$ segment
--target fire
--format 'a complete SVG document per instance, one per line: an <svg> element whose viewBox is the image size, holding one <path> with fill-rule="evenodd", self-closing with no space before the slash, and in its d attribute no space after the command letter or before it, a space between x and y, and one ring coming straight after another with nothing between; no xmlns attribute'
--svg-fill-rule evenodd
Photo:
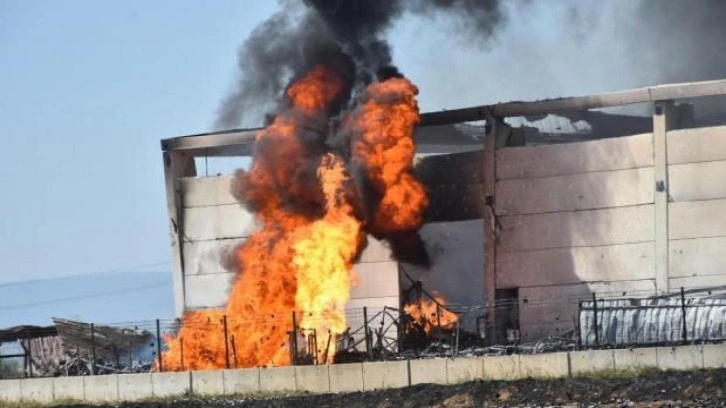
<svg viewBox="0 0 726 408"><path fill-rule="evenodd" d="M352 214L352 208L344 198L343 184L348 178L341 159L332 155L326 155L323 159L318 171L326 201L325 215L305 228L301 237L293 246L294 252L292 263L297 270L298 286L295 299L296 308L306 312L300 326L313 329L318 333L341 333L346 329L345 306L348 300L352 279L352 264L361 242L361 224ZM327 350L317 349L318 359L324 358L331 363L335 352L333 343L333 349Z"/></svg>
<svg viewBox="0 0 726 408"><path fill-rule="evenodd" d="M442 296L435 294L434 300L426 299L420 299L419 302L406 305L404 308L405 313L418 325L423 328L426 333L430 333L436 327L447 328L458 321L458 315L445 308L446 302Z"/></svg>
<svg viewBox="0 0 726 408"><path fill-rule="evenodd" d="M345 306L356 279L352 266L364 243L365 233L413 230L420 227L427 200L424 188L410 173L415 151L413 131L419 119L416 100L417 88L405 78L394 78L368 86L362 104L343 125L351 138L352 162L361 167L381 198L371 219L362 219L353 208L360 208L356 185L341 155L324 146L329 127L331 105L344 93L345 83L331 70L318 65L286 90L288 105L279 111L271 125L256 135L255 154L250 171L238 171L233 190L239 200L255 212L260 227L236 252L239 270L225 310L192 311L185 314L177 337L167 336L168 349L162 356L164 370L201 369L291 364L290 338L295 323L299 329L314 331L325 346L315 350L316 361L331 363L335 352L335 336L346 330ZM292 339L301 334L297 329Z"/></svg>
<svg viewBox="0 0 726 408"><path fill-rule="evenodd" d="M373 218L372 229L376 232L392 232L418 229L423 221L422 217L428 201L424 187L411 173L415 151L413 131L419 120L419 114L416 98L418 88L405 78L392 78L386 81L373 84L368 87L366 99L358 113L352 120L353 126L360 130L360 134L353 146L353 162L362 163L368 178L382 198Z"/></svg>

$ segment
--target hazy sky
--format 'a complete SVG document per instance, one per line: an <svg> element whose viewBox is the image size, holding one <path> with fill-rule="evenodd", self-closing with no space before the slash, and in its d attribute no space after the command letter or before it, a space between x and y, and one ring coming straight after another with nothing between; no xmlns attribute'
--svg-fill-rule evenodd
<svg viewBox="0 0 726 408"><path fill-rule="evenodd" d="M125 1L0 1L0 139L4 151L0 175L0 282L90 273L112 269L131 270L140 265L161 264L157 270L167 270L170 256L159 139L210 130L218 103L234 80L237 47L251 29L278 8L275 1L245 0L203 2L187 0ZM597 28L607 26L605 22L627 12L628 0L594 17L586 15L578 19L594 32L585 41L576 27L565 26L570 10L566 3L542 2L522 16L510 17L519 23L505 30L489 47L465 46L467 40L453 35L452 25L438 20L405 19L391 30L395 61L421 87L420 104L424 111L515 99L527 99L610 90L648 83L649 78L625 73L632 64L618 46L611 46L612 34Z"/></svg>
<svg viewBox="0 0 726 408"><path fill-rule="evenodd" d="M109 2L87 1L0 1L0 138L4 150L0 179L3 191L0 202L0 282L84 273L164 262L170 259L160 145L160 138L205 131L212 121L214 110L233 77L237 46L256 23L274 11L276 4L270 1L137 1Z"/></svg>

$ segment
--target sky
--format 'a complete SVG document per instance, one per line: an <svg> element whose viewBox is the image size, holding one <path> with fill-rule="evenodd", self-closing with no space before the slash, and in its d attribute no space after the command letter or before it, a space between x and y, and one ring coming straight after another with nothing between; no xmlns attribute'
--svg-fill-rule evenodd
<svg viewBox="0 0 726 408"><path fill-rule="evenodd" d="M4 152L0 180L3 190L0 211L0 282L83 274L167 262L159 268L167 271L170 257L160 143L161 138L208 131L219 99L233 79L237 46L257 22L275 10L274 1L222 1L205 4L193 1L126 1L120 2L74 1L65 2L1 0L0 5L0 137Z"/></svg>
<svg viewBox="0 0 726 408"><path fill-rule="evenodd" d="M57 317L100 324L138 322L174 318L172 282L172 275L168 272L129 271L120 273L109 273L0 284L0 329L17 325L51 325L53 317Z"/></svg>
<svg viewBox="0 0 726 408"><path fill-rule="evenodd" d="M272 0L220 0L209 2L186 0L66 1L0 0L0 139L4 152L0 168L0 283L112 272L132 274L140 271L170 273L170 255L160 138L211 131L217 105L234 82L237 46L255 26L278 8ZM502 101L599 92L648 84L648 78L629 75L607 75L617 70L628 71L626 54L610 46L607 65L592 63L602 55L602 45L609 41L608 33L594 34L585 42L570 31L556 29L568 11L566 5L550 5L528 12L526 23L511 26L488 45L470 45L446 24L434 19L406 18L390 30L396 64L421 88L420 103L422 112ZM89 294L103 292L91 280L72 289ZM0 313L20 313L14 308ZM604 14L602 21L617 16ZM511 20L519 19L516 9Z"/></svg>

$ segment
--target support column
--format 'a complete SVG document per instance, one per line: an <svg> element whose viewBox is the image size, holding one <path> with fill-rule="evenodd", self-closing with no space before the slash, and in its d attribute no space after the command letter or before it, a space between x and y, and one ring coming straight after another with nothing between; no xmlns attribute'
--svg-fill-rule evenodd
<svg viewBox="0 0 726 408"><path fill-rule="evenodd" d="M495 299L496 281L496 221L494 207L494 202L496 173L496 149L498 120L487 120L489 129L485 137L483 156L484 194L485 201L484 216L484 252L485 256L484 275L484 286L485 302L492 305ZM494 322L494 312L493 308L487 308L488 317L487 322L490 327Z"/></svg>
<svg viewBox="0 0 726 408"><path fill-rule="evenodd" d="M487 310L487 334L489 343L494 342L499 344L506 339L505 328L502 317L509 315L508 311L503 312L494 307L497 297L497 274L501 271L497 271L497 250L499 231L499 225L496 213L496 166L497 148L506 146L510 143L513 129L500 118L488 118L489 131L486 136L484 154L484 188L485 202L484 215L485 247L485 300L488 305Z"/></svg>
<svg viewBox="0 0 726 408"><path fill-rule="evenodd" d="M657 293L666 293L670 292L669 277L668 209L669 193L667 153L667 132L670 128L675 118L673 101L658 101L654 104L653 127L654 176L655 237L655 281Z"/></svg>
<svg viewBox="0 0 726 408"><path fill-rule="evenodd" d="M184 272L182 245L184 240L183 227L184 223L178 179L182 177L196 177L196 171L193 157L180 152L164 151L163 156L168 214L170 231L172 268L174 283L174 290L175 312L177 317L181 317L185 308Z"/></svg>

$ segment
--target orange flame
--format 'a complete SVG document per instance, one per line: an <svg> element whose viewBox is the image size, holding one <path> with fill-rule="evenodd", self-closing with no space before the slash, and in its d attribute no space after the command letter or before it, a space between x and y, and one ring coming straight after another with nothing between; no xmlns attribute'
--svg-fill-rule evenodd
<svg viewBox="0 0 726 408"><path fill-rule="evenodd" d="M419 112L416 100L418 88L405 78L392 78L386 81L372 84L367 89L367 97L357 114L352 120L353 126L360 130L360 135L354 143L353 150L353 161L363 164L367 176L375 188L383 197L373 217L372 229L376 232L393 232L419 229L423 221L423 212L429 204L424 187L411 173L415 151L413 131L419 120Z"/></svg>
<svg viewBox="0 0 726 408"><path fill-rule="evenodd" d="M348 177L342 162L339 158L331 154L324 156L318 171L326 201L326 212L322 219L316 221L306 227L300 237L293 246L294 252L292 263L297 270L298 285L295 300L296 308L306 311L300 327L314 330L318 333L331 332L335 334L341 333L346 329L345 306L349 298L349 293L352 281L352 263L362 240L361 231L361 224L352 214L352 207L344 200L342 186ZM333 349L317 351L319 362L324 354L327 362L331 363L335 352L333 344Z"/></svg>
<svg viewBox="0 0 726 408"><path fill-rule="evenodd" d="M363 227L374 227L381 231L395 231L419 228L427 202L424 188L410 173L414 153L413 130L419 118L415 96L418 91L409 81L397 78L369 86L364 104L356 111L355 120L346 122L359 137L353 141L353 158L366 169L366 174L383 198L371 224L366 225L356 217L348 190L353 183L341 156L310 148L299 134L305 126L317 125L327 117L329 107L343 91L344 82L329 69L319 66L287 88L289 106L278 113L271 125L256 135L256 153L250 171L239 171L235 180L243 200L255 211L260 227L236 252L239 270L225 310L204 310L185 313L177 337L167 336L168 349L162 356L164 370L205 369L291 364L290 342L294 310L298 327L316 332L320 336L340 334L346 330L345 306L357 278L352 271L352 264L364 241ZM336 342L333 337L330 345L315 351L318 362L332 362ZM290 202L314 203L316 211L297 211L288 206ZM305 172L315 163L315 175ZM225 320L228 335L225 343Z"/></svg>
<svg viewBox="0 0 726 408"><path fill-rule="evenodd" d="M458 321L458 315L445 308L446 302L444 298L439 295L434 295L435 301L428 299L422 299L418 302L407 305L404 308L405 313L410 316L415 323L424 329L426 333L430 333L436 327L446 328Z"/></svg>

